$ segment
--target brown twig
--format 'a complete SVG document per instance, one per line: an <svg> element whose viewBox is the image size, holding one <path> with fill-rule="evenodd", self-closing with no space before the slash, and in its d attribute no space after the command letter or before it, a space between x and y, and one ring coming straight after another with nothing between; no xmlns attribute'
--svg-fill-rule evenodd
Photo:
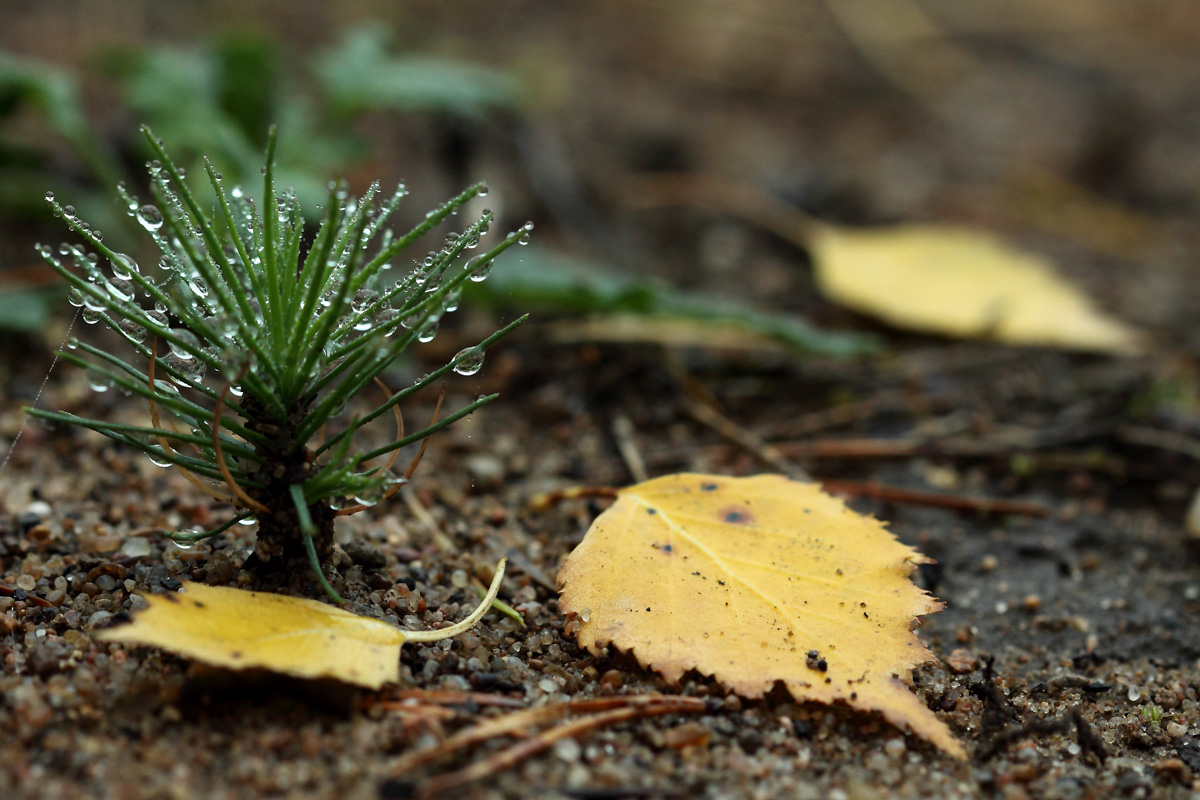
<svg viewBox="0 0 1200 800"><path fill-rule="evenodd" d="M613 708L560 724L461 769L432 778L420 787L420 796L427 797L476 781L507 768L552 746L554 742L606 726L642 717L676 713L694 713L706 710L704 699L691 697L668 697L651 695L625 698L611 698L607 700L622 702L622 707ZM576 710L569 702L558 707L552 706L527 712L517 712L509 717L523 717L517 721L519 729L503 718L487 722L463 732L468 734L483 728L484 739L477 734L466 737L459 736L447 741L461 740L454 749L527 727L533 718L543 721L556 718Z"/></svg>
<svg viewBox="0 0 1200 800"><path fill-rule="evenodd" d="M1052 509L1039 503L1001 499L969 497L930 491L883 485L879 483L838 480L820 480L822 487L829 493L868 497L907 504L931 506L989 513L1002 513L1044 517L1053 514Z"/></svg>
<svg viewBox="0 0 1200 800"><path fill-rule="evenodd" d="M37 596L20 589L14 589L0 585L0 596L13 597L43 608L52 607L53 604L46 600ZM23 597L18 597L18 595L23 595Z"/></svg>
<svg viewBox="0 0 1200 800"><path fill-rule="evenodd" d="M684 407L695 420L709 427L728 440L752 453L765 463L796 480L811 481L811 477L800 467L789 459L776 447L766 442L755 433L731 420L711 405L697 401L689 397L684 398Z"/></svg>
<svg viewBox="0 0 1200 800"><path fill-rule="evenodd" d="M635 482L639 483L647 480L648 476L644 461L635 439L635 428L629 417L623 414L618 414L612 421L611 428L618 450L630 473Z"/></svg>
<svg viewBox="0 0 1200 800"><path fill-rule="evenodd" d="M524 701L510 696L469 691L410 689L399 691L396 695L396 703L414 699L428 703L442 705L473 705L483 707L496 707L512 709L523 709L525 705ZM382 701L381 706L394 701Z"/></svg>
<svg viewBox="0 0 1200 800"><path fill-rule="evenodd" d="M618 190L621 198L631 205L641 208L680 206L708 208L744 219L802 247L807 243L814 227L819 224L798 209L747 182L710 174L675 172L639 176L627 179L621 183Z"/></svg>
<svg viewBox="0 0 1200 800"><path fill-rule="evenodd" d="M599 498L614 499L618 497L620 489L613 487L591 486L577 486L557 491L535 495L527 503L528 510L535 513L541 513L564 501L585 498Z"/></svg>

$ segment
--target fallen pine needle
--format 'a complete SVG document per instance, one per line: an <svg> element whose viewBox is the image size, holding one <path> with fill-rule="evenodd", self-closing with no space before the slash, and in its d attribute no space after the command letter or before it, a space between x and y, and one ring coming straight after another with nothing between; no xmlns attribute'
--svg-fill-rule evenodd
<svg viewBox="0 0 1200 800"><path fill-rule="evenodd" d="M675 713L693 713L705 710L706 704L702 698L649 695L623 698L608 698L601 701L585 701L535 709L528 712L517 712L508 717L522 717L517 723L521 729L531 723L535 717L542 721L555 718L585 705L619 703L624 705L560 724L460 769L428 780L420 788L420 796L428 797L484 778L549 748L557 741L610 725L642 717ZM479 725L462 733L471 733L480 728L487 728L488 738L501 732L510 733L514 730L512 724L498 725L507 721L503 717ZM475 733L468 743L480 741ZM444 743L448 744L460 738L461 734ZM460 744L453 749L466 745Z"/></svg>

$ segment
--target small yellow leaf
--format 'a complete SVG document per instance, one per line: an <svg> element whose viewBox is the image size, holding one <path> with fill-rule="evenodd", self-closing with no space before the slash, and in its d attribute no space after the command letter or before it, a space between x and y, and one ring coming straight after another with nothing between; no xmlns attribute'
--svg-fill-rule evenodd
<svg viewBox="0 0 1200 800"><path fill-rule="evenodd" d="M969 230L932 226L911 226L880 230L853 230L824 226L814 227L809 242L819 288L829 299L897 326L958 337L987 338L1018 345L1039 345L1091 351L1125 353L1140 350L1142 337L1137 330L1097 310L1089 297L1056 275L1051 264L1044 258L1012 249L993 236Z"/></svg>
<svg viewBox="0 0 1200 800"><path fill-rule="evenodd" d="M446 629L427 631L402 631L382 621L359 616L321 602L288 596L188 583L182 592L147 597L148 607L134 615L133 623L97 632L96 638L102 641L119 641L160 647L209 664L230 669L265 669L302 678L331 678L374 689L399 680L400 646L407 641L434 641L464 633L487 612L498 592L506 563L501 560L491 586L480 606L465 620Z"/></svg>
<svg viewBox="0 0 1200 800"><path fill-rule="evenodd" d="M745 697L761 697L781 680L796 699L846 703L859 709L879 711L894 724L908 727L952 755L963 758L964 750L948 729L910 689L912 667L937 660L912 632L916 616L940 611L943 605L913 585L907 577L924 556L896 540L878 521L858 515L816 486L772 475L742 478L682 473L655 479L621 490L614 505L599 517L560 571L561 609L580 615L579 643L593 652L610 642L675 682L690 668L711 676Z"/></svg>

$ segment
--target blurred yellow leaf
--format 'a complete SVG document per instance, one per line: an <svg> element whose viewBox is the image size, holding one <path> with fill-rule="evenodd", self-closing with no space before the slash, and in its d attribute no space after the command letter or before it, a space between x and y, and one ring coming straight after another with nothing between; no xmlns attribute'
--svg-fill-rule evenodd
<svg viewBox="0 0 1200 800"><path fill-rule="evenodd" d="M264 669L303 678L331 678L373 689L399 680L400 646L407 641L433 641L461 634L474 625L490 607L498 592L506 561L501 560L489 591L480 605L466 620L444 629L428 631L402 631L380 620L361 617L322 602L287 596L190 583L179 593L146 597L150 606L135 614L133 623L97 632L100 641L117 641L156 646L212 665L232 669Z"/></svg>
<svg viewBox="0 0 1200 800"><path fill-rule="evenodd" d="M1013 249L991 235L963 229L932 226L910 226L888 229L852 230L815 225L808 238L819 288L829 299L900 327L959 337L987 338L1018 345L1039 345L1091 351L1125 353L1140 350L1141 336L1134 328L1097 310L1089 297L1056 275L1047 259Z"/></svg>
<svg viewBox="0 0 1200 800"><path fill-rule="evenodd" d="M614 505L599 517L560 571L561 609L580 615L579 644L595 653L610 642L675 682L691 669L710 675L741 695L760 698L781 680L796 699L843 703L881 713L892 723L911 730L958 758L964 750L949 730L910 689L912 667L937 660L912 632L917 616L938 611L944 606L907 580L915 564L928 560L896 539L878 521L858 515L816 486L772 475L743 478L682 473L655 479L621 490Z"/></svg>

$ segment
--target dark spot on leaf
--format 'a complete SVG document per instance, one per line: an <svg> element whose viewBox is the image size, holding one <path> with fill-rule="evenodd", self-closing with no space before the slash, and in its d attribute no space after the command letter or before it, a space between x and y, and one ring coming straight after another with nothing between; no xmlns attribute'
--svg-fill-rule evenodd
<svg viewBox="0 0 1200 800"><path fill-rule="evenodd" d="M673 552L673 546L669 544L662 546L662 551L669 554Z"/></svg>
<svg viewBox="0 0 1200 800"><path fill-rule="evenodd" d="M712 483L705 483L700 486L702 491L706 492L710 492L715 491L719 488L718 484Z"/></svg>
<svg viewBox="0 0 1200 800"><path fill-rule="evenodd" d="M718 584L722 586L724 586L726 585L724 581L718 579Z"/></svg>
<svg viewBox="0 0 1200 800"><path fill-rule="evenodd" d="M173 593L169 593L161 596L168 601L174 603L180 602L178 597Z"/></svg>
<svg viewBox="0 0 1200 800"><path fill-rule="evenodd" d="M648 612L652 611L651 610L651 607L647 607L646 610Z"/></svg>
<svg viewBox="0 0 1200 800"><path fill-rule="evenodd" d="M205 604L201 601L197 600L193 600L193 605L198 608L206 608Z"/></svg>
<svg viewBox="0 0 1200 800"><path fill-rule="evenodd" d="M729 507L719 512L720 517L726 524L748 525L754 522L754 515L745 509L734 507Z"/></svg>
<svg viewBox="0 0 1200 800"><path fill-rule="evenodd" d="M646 509L648 515L655 515L657 514L657 510L653 508L647 508L647 511Z"/></svg>
<svg viewBox="0 0 1200 800"><path fill-rule="evenodd" d="M242 651L232 651L230 654L231 658L235 659L239 659L243 657Z"/></svg>

